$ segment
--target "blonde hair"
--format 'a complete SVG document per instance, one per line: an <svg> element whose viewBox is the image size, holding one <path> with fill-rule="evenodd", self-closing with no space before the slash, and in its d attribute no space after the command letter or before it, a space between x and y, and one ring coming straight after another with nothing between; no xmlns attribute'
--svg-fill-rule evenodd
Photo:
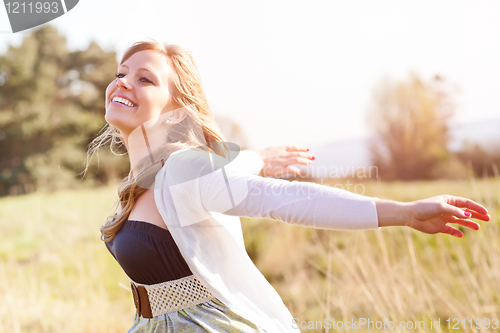
<svg viewBox="0 0 500 333"><path fill-rule="evenodd" d="M184 133L178 129L179 134L156 152L155 156L160 156L163 161L174 151L188 147L209 145L214 152L222 156L226 156L227 148L224 144L211 144L217 142L224 142L223 136L211 113L202 87L201 78L190 52L179 46L171 44L163 45L154 41L142 41L135 43L127 49L122 58L120 64L122 64L135 53L146 50L153 50L164 54L171 69L170 82L173 89L172 97L175 102L186 110L187 116L180 124L185 123L179 128L188 128L192 126L186 126L185 122L194 122L197 127L201 128L204 138L196 138L196 134ZM163 163L148 163L144 161L140 164L138 173L135 179L124 178L118 189L119 200L116 209L116 214L108 216L105 224L100 227L101 239L106 242L111 241L127 219L137 198L148 189L144 184L150 184ZM111 151L116 154L116 148L124 144L120 131L110 124L106 124L95 139L91 142L87 155L87 168L90 158L103 146L109 143ZM155 162L161 159L156 157ZM122 208L119 212L118 207Z"/></svg>

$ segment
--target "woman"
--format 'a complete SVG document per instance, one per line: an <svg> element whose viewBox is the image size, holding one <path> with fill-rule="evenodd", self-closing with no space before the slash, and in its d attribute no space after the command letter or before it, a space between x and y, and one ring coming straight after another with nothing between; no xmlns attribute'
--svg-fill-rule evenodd
<svg viewBox="0 0 500 333"><path fill-rule="evenodd" d="M106 93L106 120L110 127L94 142L94 150L111 137L113 143L121 142L126 146L132 171L119 190L120 201L117 212L101 227L102 237L110 251L131 279L137 313L131 332L295 332L292 316L277 293L253 264L245 250L238 216L266 217L293 224L326 229L375 229L388 226L407 226L425 233L445 233L461 238L463 233L447 223L455 223L476 230L480 227L472 218L488 221L490 217L484 207L468 199L445 195L408 203L371 198L317 184L293 182L256 176L261 171L265 176L297 172L290 164L309 164L313 157L301 148L272 148L257 154L250 152L239 152L237 146L224 142L210 114L197 69L190 54L180 47L149 42L138 42L126 51L118 68L117 78L108 87Z"/></svg>

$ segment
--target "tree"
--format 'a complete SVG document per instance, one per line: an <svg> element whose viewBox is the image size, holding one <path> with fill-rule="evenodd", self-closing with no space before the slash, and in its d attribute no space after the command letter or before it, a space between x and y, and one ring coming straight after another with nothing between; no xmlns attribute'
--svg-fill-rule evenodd
<svg viewBox="0 0 500 333"><path fill-rule="evenodd" d="M452 91L448 83L438 76L429 82L424 82L416 73L411 73L406 81L396 82L386 79L377 88L374 92L373 104L369 110L368 120L376 135L376 139L372 141L370 149L372 156L372 163L379 168L379 174L386 179L394 179L409 180L433 178L434 174L433 170L439 163L445 161L449 155L447 147L449 136L449 121L454 112L454 108L452 100Z"/></svg>
<svg viewBox="0 0 500 333"><path fill-rule="evenodd" d="M54 188L65 187L80 180L79 173L83 170L85 159L85 148L98 131L104 124L104 89L113 78L117 65L115 52L105 52L95 43L91 43L87 50L70 52L67 48L65 37L50 25L45 25L26 37L19 47L10 46L6 54L0 56L0 195L26 193L41 188ZM101 155L101 161L111 171L100 174L97 179L104 182L113 174L122 174L129 166L122 160ZM97 168L94 162L93 171Z"/></svg>

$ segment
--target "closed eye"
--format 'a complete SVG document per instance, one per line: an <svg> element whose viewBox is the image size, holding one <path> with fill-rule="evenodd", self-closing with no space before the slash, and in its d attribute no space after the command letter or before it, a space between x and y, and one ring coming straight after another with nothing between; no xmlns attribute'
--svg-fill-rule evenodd
<svg viewBox="0 0 500 333"><path fill-rule="evenodd" d="M154 84L152 81L145 77L141 77L140 80L142 82ZM125 76L126 75L122 73L118 73L117 75L116 73L116 78L121 78Z"/></svg>
<svg viewBox="0 0 500 333"><path fill-rule="evenodd" d="M153 84L154 83L150 80L144 77L143 76L140 80L143 82L149 83Z"/></svg>

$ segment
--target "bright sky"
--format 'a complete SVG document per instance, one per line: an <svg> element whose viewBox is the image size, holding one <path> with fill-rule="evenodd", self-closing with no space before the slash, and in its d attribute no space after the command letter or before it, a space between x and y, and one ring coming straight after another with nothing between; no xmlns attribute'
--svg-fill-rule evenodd
<svg viewBox="0 0 500 333"><path fill-rule="evenodd" d="M117 50L120 56L133 42L150 37L162 42L176 43L192 51L201 73L211 107L216 115L230 116L242 126L253 149L279 144L304 144L360 137L369 134L365 118L374 88L384 76L403 79L411 69L428 78L438 73L461 87L456 121L465 122L500 117L500 1L354 1L274 1L256 0L243 2L225 1L82 0L73 10L51 22L67 37L70 48L85 48L91 39L97 40L104 48ZM0 34L0 51L4 51L8 43L19 43L23 34Z"/></svg>

